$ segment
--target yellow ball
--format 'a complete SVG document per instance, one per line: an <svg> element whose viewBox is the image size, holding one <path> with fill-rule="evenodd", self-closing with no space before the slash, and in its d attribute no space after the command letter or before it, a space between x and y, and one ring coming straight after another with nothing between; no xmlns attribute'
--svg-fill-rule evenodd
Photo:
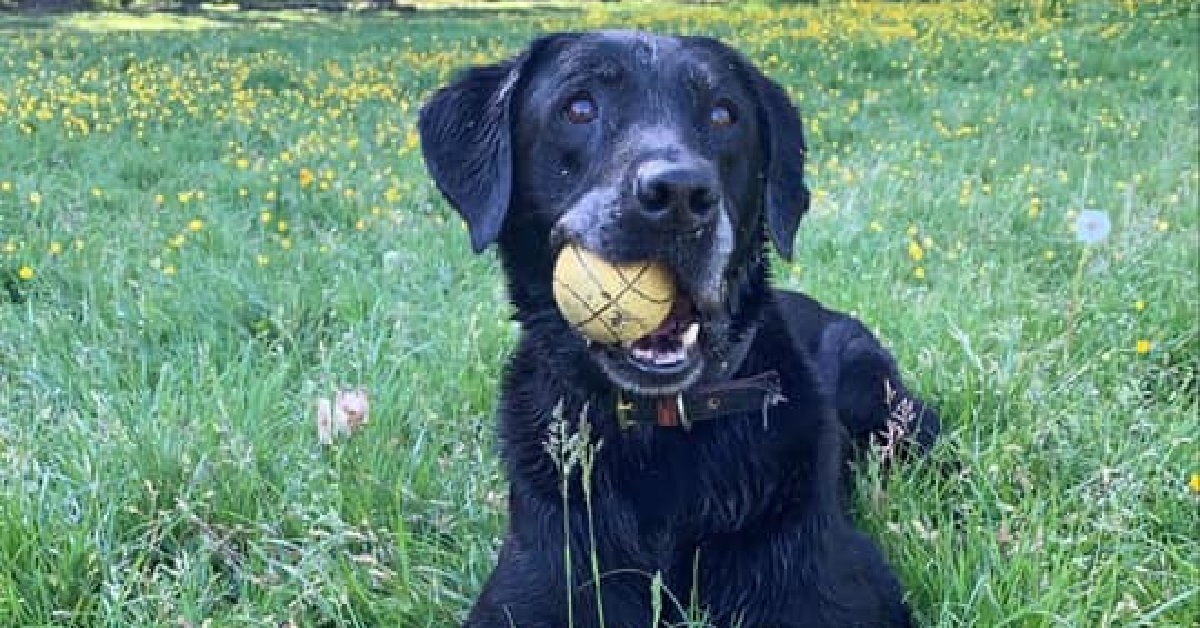
<svg viewBox="0 0 1200 628"><path fill-rule="evenodd" d="M649 261L624 264L611 264L592 252L573 244L564 247L555 263L553 289L554 297L564 318L589 339L606 344L628 344L648 335L660 326L670 313L675 296L675 286L671 273L661 264Z"/></svg>

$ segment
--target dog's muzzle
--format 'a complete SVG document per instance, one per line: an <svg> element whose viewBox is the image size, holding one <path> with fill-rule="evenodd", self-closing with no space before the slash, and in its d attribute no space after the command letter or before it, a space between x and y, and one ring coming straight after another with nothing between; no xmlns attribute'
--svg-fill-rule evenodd
<svg viewBox="0 0 1200 628"><path fill-rule="evenodd" d="M732 227L716 170L710 162L690 157L656 152L630 163L617 177L619 183L595 187L577 199L553 226L550 245L557 252L569 243L577 245L617 264L647 260L663 263L674 274L677 297L667 318L646 336L621 346L590 343L592 356L616 385L629 391L652 394L674 394L696 383L713 357L724 352L721 324L726 313L722 281L733 245Z"/></svg>

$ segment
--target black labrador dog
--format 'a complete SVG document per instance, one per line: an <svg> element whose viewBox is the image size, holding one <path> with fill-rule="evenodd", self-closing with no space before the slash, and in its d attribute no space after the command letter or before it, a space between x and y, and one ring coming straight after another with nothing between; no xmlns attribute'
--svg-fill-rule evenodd
<svg viewBox="0 0 1200 628"><path fill-rule="evenodd" d="M426 164L434 182L465 221L477 253L496 242L521 334L504 376L498 417L501 451L510 481L510 525L495 569L465 624L472 627L654 627L701 619L707 626L799 627L910 626L903 588L874 543L854 528L845 509L842 476L848 442L901 431L921 449L930 446L938 430L937 417L904 389L892 357L861 323L799 294L772 290L768 283L769 244L789 259L799 221L810 201L804 178L805 145L800 118L784 91L734 50L713 39L607 31L546 35L511 61L467 70L422 107L419 127ZM615 262L656 260L671 269L680 293L666 323L628 346L591 343L562 318L552 294L552 269L558 252L570 242ZM587 478L547 447L586 424L593 460Z"/></svg>

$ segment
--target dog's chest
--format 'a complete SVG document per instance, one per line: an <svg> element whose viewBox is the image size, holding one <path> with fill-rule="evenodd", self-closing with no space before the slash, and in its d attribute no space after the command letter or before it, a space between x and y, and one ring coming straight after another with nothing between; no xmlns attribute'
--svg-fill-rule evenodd
<svg viewBox="0 0 1200 628"><path fill-rule="evenodd" d="M725 533L738 531L762 515L766 507L782 498L780 477L784 472L785 461L772 459L770 446L764 444L771 436L760 420L747 420L706 431L699 428L691 433L663 430L644 442L626 443L619 455L609 460L615 481L611 484L632 510L649 552L671 554L683 542L694 540L697 532Z"/></svg>

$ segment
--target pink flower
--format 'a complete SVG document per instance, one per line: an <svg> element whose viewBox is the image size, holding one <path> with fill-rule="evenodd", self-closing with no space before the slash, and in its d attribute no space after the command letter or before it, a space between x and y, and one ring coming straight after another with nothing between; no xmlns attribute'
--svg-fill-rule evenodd
<svg viewBox="0 0 1200 628"><path fill-rule="evenodd" d="M349 436L356 430L369 422L369 397L366 391L362 389L340 390L335 394L334 403L324 397L317 399L317 430L318 442L323 445L331 445L337 437Z"/></svg>
<svg viewBox="0 0 1200 628"><path fill-rule="evenodd" d="M348 432L358 428L369 422L369 398L367 392L361 389L338 391L336 399L337 418L339 423L344 423Z"/></svg>

